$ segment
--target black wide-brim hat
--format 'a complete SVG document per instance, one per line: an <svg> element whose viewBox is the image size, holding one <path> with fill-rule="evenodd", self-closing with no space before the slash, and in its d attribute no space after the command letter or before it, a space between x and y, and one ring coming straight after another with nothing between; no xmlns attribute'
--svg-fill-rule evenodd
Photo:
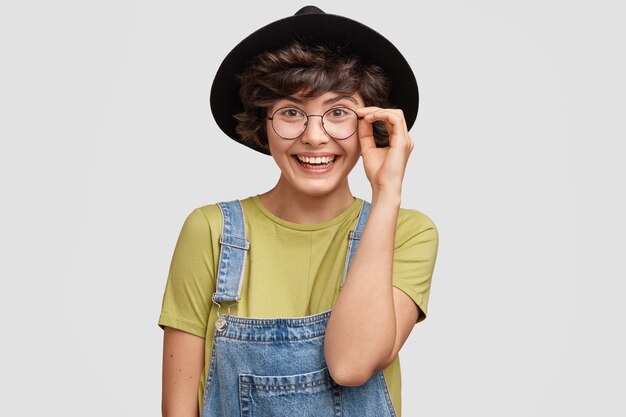
<svg viewBox="0 0 626 417"><path fill-rule="evenodd" d="M417 81L410 66L402 54L389 40L373 29L361 23L343 16L328 14L314 6L306 6L299 10L295 15L275 21L255 31L233 48L223 61L218 69L211 88L210 99L211 110L218 125L229 137L264 154L269 154L268 151L252 144L243 143L242 139L236 132L236 121L234 115L244 110L239 94L240 84L237 77L258 54L282 48L296 40L308 45L337 45L345 47L347 52L356 54L364 64L375 64L381 67L391 83L389 102L393 107L402 109L408 129L412 127L417 116L419 100Z"/></svg>

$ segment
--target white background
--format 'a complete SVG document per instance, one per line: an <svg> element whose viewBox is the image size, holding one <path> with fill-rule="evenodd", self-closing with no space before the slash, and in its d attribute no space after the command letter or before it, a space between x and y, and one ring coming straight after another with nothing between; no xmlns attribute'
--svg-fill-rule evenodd
<svg viewBox="0 0 626 417"><path fill-rule="evenodd" d="M439 254L433 278L428 319L416 327L402 351L403 416L626 416L626 380L624 198L625 82L623 10L618 1L441 1L317 2L326 12L346 15L374 27L397 45L414 68L420 88L420 113L411 134L416 143L405 178L403 206L418 209L434 219L440 234ZM0 414L8 416L157 416L160 412L162 331L156 326L170 260L183 220L195 207L267 191L279 176L271 159L231 141L217 127L208 109L209 86L220 62L235 44L257 28L293 13L306 4L288 1L243 2L127 1L4 2L0 8L0 87L1 275ZM352 177L353 194L368 199L371 193L360 164Z"/></svg>

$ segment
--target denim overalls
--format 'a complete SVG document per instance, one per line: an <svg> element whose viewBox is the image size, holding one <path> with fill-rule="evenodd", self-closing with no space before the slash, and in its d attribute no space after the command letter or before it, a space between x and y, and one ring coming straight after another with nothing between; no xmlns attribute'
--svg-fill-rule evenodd
<svg viewBox="0 0 626 417"><path fill-rule="evenodd" d="M329 374L324 353L324 334L331 310L305 317L287 318L249 318L230 315L230 303L227 315L219 315L220 302L239 302L246 255L251 243L246 238L243 213L240 201L217 203L222 211L223 221L216 289L211 299L218 307L218 318L216 322L210 363L203 398L202 417L264 417L268 416L287 417L295 416L312 417L397 417L381 370L360 387L348 387L336 384ZM370 204L364 201L359 214L356 230L350 232L342 288L352 258L355 253L369 213Z"/></svg>

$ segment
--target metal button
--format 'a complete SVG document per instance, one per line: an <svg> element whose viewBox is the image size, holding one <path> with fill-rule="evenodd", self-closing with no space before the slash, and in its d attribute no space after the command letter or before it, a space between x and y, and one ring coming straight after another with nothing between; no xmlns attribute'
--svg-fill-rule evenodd
<svg viewBox="0 0 626 417"><path fill-rule="evenodd" d="M222 331L227 325L227 323L225 319L221 316L216 320L215 325L215 326L218 331Z"/></svg>

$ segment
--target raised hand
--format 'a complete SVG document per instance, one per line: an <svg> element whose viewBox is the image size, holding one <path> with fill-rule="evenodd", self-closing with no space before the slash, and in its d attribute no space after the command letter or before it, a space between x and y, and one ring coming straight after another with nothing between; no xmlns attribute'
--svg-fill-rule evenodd
<svg viewBox="0 0 626 417"><path fill-rule="evenodd" d="M356 109L357 115L364 117L359 121L358 133L365 172L368 179L371 183L373 195L383 191L395 193L399 196L401 192L401 188L407 162L414 145L413 140L409 137L407 127L403 112L399 109L388 109L372 106ZM389 133L389 146L384 148L377 148L374 140L372 123L378 120L383 121Z"/></svg>

